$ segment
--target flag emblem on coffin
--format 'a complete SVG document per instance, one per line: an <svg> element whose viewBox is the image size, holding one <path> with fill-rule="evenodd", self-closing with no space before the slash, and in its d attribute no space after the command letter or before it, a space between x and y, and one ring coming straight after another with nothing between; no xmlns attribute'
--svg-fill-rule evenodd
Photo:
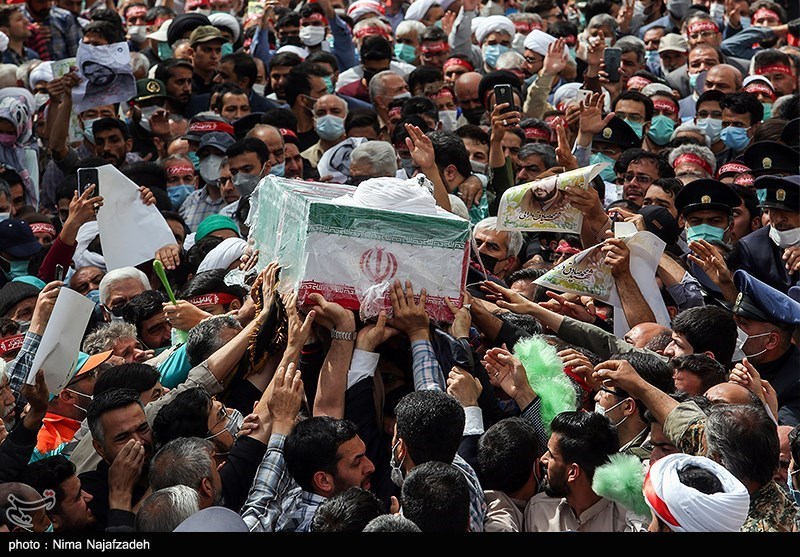
<svg viewBox="0 0 800 557"><path fill-rule="evenodd" d="M366 275L375 283L381 283L394 277L398 268L397 260L394 254L385 250L384 248L377 247L368 250L363 253L360 259L360 270Z"/></svg>

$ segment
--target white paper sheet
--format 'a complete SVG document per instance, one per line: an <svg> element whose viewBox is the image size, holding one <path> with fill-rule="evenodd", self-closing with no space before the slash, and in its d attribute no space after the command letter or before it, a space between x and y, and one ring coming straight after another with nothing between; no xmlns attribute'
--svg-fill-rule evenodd
<svg viewBox="0 0 800 557"><path fill-rule="evenodd" d="M153 259L156 250L176 241L168 225L155 206L146 206L141 200L137 185L110 164L97 168L100 193L103 198L103 206L98 210L97 219L103 253L108 271L127 266L134 266Z"/></svg>
<svg viewBox="0 0 800 557"><path fill-rule="evenodd" d="M136 95L136 80L133 73L129 48L127 42L123 42L96 46L81 42L78 46L76 65L82 81L73 91L73 102L75 112L79 113L97 106L128 101Z"/></svg>
<svg viewBox="0 0 800 557"><path fill-rule="evenodd" d="M58 394L71 379L77 362L81 341L95 304L87 298L68 288L61 288L55 303L54 308L33 361L27 380L27 384L34 384L35 376L39 369L43 369L47 386L51 396Z"/></svg>

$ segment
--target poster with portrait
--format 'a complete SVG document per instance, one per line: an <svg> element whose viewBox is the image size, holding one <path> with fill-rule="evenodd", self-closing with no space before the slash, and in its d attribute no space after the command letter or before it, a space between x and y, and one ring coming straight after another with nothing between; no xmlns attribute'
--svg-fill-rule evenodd
<svg viewBox="0 0 800 557"><path fill-rule="evenodd" d="M73 101L75 113L79 113L97 106L125 102L134 97L136 93L136 86L132 68L129 48L126 42L96 46L80 43L77 54L76 65L82 81L73 91Z"/></svg>
<svg viewBox="0 0 800 557"><path fill-rule="evenodd" d="M509 188L502 196L498 211L498 229L505 230L562 232L580 234L583 216L581 212L570 204L563 190L570 186L588 189L590 181L603 170L608 163L599 163Z"/></svg>
<svg viewBox="0 0 800 557"><path fill-rule="evenodd" d="M68 132L68 141L70 144L74 144L82 140L83 136L82 129L76 112L73 108L70 118ZM52 62L52 69L54 78L60 78L67 74L70 70L70 68L76 65L76 58L73 57Z"/></svg>

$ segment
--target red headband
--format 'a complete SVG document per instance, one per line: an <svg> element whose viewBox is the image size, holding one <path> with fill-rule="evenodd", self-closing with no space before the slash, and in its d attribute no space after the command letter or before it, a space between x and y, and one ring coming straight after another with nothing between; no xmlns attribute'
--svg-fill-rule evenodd
<svg viewBox="0 0 800 557"><path fill-rule="evenodd" d="M549 141L551 138L551 132L547 131L534 127L525 127L524 130L525 137L528 139L544 139Z"/></svg>
<svg viewBox="0 0 800 557"><path fill-rule="evenodd" d="M719 32L719 29L715 22L709 21L699 21L689 25L687 29L688 33L691 34L698 32L704 31L708 31Z"/></svg>
<svg viewBox="0 0 800 557"><path fill-rule="evenodd" d="M470 72L474 71L473 65L467 61L459 58L450 58L444 63L443 67L443 71L447 71L447 66L460 66L465 68Z"/></svg>
<svg viewBox="0 0 800 557"><path fill-rule="evenodd" d="M754 178L751 174L743 173L735 178L733 183L738 185L747 186L754 185Z"/></svg>
<svg viewBox="0 0 800 557"><path fill-rule="evenodd" d="M739 163L732 162L723 165L718 169L717 176L718 178L725 174L734 173L734 174L751 172L750 168L744 165Z"/></svg>
<svg viewBox="0 0 800 557"><path fill-rule="evenodd" d="M789 66L781 64L774 64L768 66L757 68L755 72L757 76L758 75L762 75L770 73L783 73L793 77L792 69Z"/></svg>
<svg viewBox="0 0 800 557"><path fill-rule="evenodd" d="M753 82L744 88L745 92L754 94L758 93L762 93L768 95L772 100L776 100L776 96L774 92L766 83L760 82Z"/></svg>
<svg viewBox="0 0 800 557"><path fill-rule="evenodd" d="M190 124L189 131L188 133L198 132L202 133L211 132L224 132L233 135L234 131L233 126L225 122L215 121L204 121L200 122L195 122Z"/></svg>
<svg viewBox="0 0 800 557"><path fill-rule="evenodd" d="M296 134L296 133L289 129L283 128L278 128L278 129L282 136L288 136L296 139L298 138Z"/></svg>
<svg viewBox="0 0 800 557"><path fill-rule="evenodd" d="M562 38L565 44L569 46L573 46L573 45L577 44L577 39L575 35L569 35L562 37Z"/></svg>
<svg viewBox="0 0 800 557"><path fill-rule="evenodd" d="M450 88L446 87L443 87L435 93L429 96L428 98L433 99L448 97L455 98L454 92Z"/></svg>
<svg viewBox="0 0 800 557"><path fill-rule="evenodd" d="M308 16L302 19L301 20L301 26L304 25L304 22L311 21L322 21L327 27L328 23L327 18L323 15L319 13L313 12Z"/></svg>
<svg viewBox="0 0 800 557"><path fill-rule="evenodd" d="M365 27L355 32L354 35L355 38L361 38L366 36L370 36L379 35L384 37L389 38L389 34L384 28L378 27L372 26L374 27Z"/></svg>
<svg viewBox="0 0 800 557"><path fill-rule="evenodd" d="M693 164L699 166L705 170L709 175L712 175L712 169L709 163L701 157L695 154L691 153L685 153L676 158L673 164L673 169L676 169L680 164L684 163L688 163Z"/></svg>
<svg viewBox="0 0 800 557"><path fill-rule="evenodd" d="M670 101L660 100L656 100L652 102L655 110L665 110L675 115L678 111L678 106L674 103Z"/></svg>
<svg viewBox="0 0 800 557"><path fill-rule="evenodd" d="M389 118L391 118L395 116L399 116L401 113L401 109L400 105L395 107L391 108L388 113Z"/></svg>
<svg viewBox="0 0 800 557"><path fill-rule="evenodd" d="M203 6L210 7L209 1L205 0L188 0L186 3L186 9L192 9L194 8Z"/></svg>
<svg viewBox="0 0 800 557"><path fill-rule="evenodd" d="M423 54L432 54L444 52L449 52L450 48L447 42L440 42L439 43L427 44L422 44L418 47Z"/></svg>
<svg viewBox="0 0 800 557"><path fill-rule="evenodd" d="M9 352L20 349L22 347L25 335L26 334L18 334L9 337L0 341L0 355L4 355Z"/></svg>
<svg viewBox="0 0 800 557"><path fill-rule="evenodd" d="M643 492L646 499L660 518L671 526L680 526L679 522L674 517L671 513L665 501L656 494L650 479L650 470L647 471L643 486Z"/></svg>
<svg viewBox="0 0 800 557"><path fill-rule="evenodd" d="M144 15L146 15L147 11L146 7L140 6L134 6L129 9L126 13L126 19L131 16Z"/></svg>
<svg viewBox="0 0 800 557"><path fill-rule="evenodd" d="M195 296L188 299L186 301L197 307L220 304L227 305L233 301L240 299L230 294L222 293L210 293L208 294Z"/></svg>
<svg viewBox="0 0 800 557"><path fill-rule="evenodd" d="M513 23L517 33L526 34L533 30L536 24L532 22L522 21L517 21ZM539 25L539 30L541 30L541 25Z"/></svg>
<svg viewBox="0 0 800 557"><path fill-rule="evenodd" d="M189 164L176 164L166 168L167 175L173 175L185 173L189 173L194 174L194 167Z"/></svg>
<svg viewBox="0 0 800 557"><path fill-rule="evenodd" d="M774 19L780 22L781 20L779 14L774 11L767 9L769 8L762 7L754 14L752 19L754 23L755 22L760 19L765 18Z"/></svg>
<svg viewBox="0 0 800 557"><path fill-rule="evenodd" d="M54 226L50 224L44 223L30 223L29 226L31 230L34 234L41 233L45 233L55 237L56 231Z"/></svg>
<svg viewBox="0 0 800 557"><path fill-rule="evenodd" d="M627 87L629 90L633 86L639 86L643 88L648 85L652 84L652 82L646 78L641 76L634 76L629 78L627 82Z"/></svg>

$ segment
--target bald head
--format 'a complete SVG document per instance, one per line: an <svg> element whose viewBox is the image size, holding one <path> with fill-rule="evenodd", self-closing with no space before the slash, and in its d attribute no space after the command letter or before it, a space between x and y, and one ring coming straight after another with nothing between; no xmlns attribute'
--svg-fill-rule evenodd
<svg viewBox="0 0 800 557"><path fill-rule="evenodd" d="M727 382L715 385L707 390L703 395L714 404L720 404L724 403L731 404L748 404L753 401L752 394L746 387L733 383Z"/></svg>
<svg viewBox="0 0 800 557"><path fill-rule="evenodd" d="M467 72L458 77L455 82L454 89L455 94L460 106L464 109L472 108L483 105L478 98L478 90L482 75L476 72Z"/></svg>
<svg viewBox="0 0 800 557"><path fill-rule="evenodd" d="M650 340L651 340L661 333L671 331L668 327L655 323L641 323L630 329L624 336L624 340L636 348L644 348Z"/></svg>
<svg viewBox="0 0 800 557"><path fill-rule="evenodd" d="M743 79L741 71L737 68L728 64L720 64L713 67L708 71L705 82L705 90L718 90L726 94L729 94L737 91L742 87Z"/></svg>
<svg viewBox="0 0 800 557"><path fill-rule="evenodd" d="M270 165L273 166L284 162L284 143L283 138L278 129L273 126L265 124L258 124L251 129L246 135L247 138L255 138L260 140L268 147L270 155Z"/></svg>
<svg viewBox="0 0 800 557"><path fill-rule="evenodd" d="M12 531L26 531L43 532L50 527L51 523L45 511L52 509L55 505L55 496L45 500L32 486L17 482L8 482L0 484L0 524L5 524Z"/></svg>

